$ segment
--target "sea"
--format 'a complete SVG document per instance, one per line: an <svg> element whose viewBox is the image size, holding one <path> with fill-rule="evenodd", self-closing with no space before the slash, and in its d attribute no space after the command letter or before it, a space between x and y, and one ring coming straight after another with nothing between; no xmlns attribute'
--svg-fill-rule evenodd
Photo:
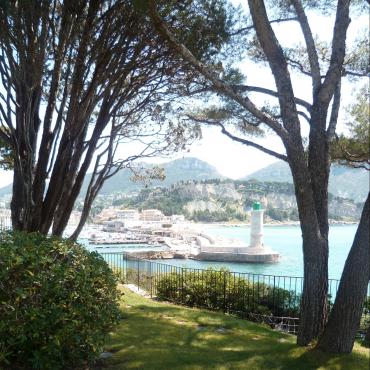
<svg viewBox="0 0 370 370"><path fill-rule="evenodd" d="M208 267L212 267L218 269L222 267L234 272L245 272L259 274L298 277L303 276L303 262L301 230L299 226L276 226L264 225L264 244L270 247L279 253L281 257L279 261L275 263L262 264L258 263L225 263L178 259L160 260L157 262L183 267L204 269ZM329 278L334 279L340 279L344 264L352 244L357 227L357 225L334 225L330 227L329 238ZM204 232L211 235L242 240L248 245L250 238L250 226L222 226L214 224L204 225ZM152 249L159 250L164 249L160 247L127 245L122 246L116 245L112 246L108 245L101 246L91 245L89 246L86 240L81 241L87 245L88 249L103 252L112 252L131 251L148 250Z"/></svg>

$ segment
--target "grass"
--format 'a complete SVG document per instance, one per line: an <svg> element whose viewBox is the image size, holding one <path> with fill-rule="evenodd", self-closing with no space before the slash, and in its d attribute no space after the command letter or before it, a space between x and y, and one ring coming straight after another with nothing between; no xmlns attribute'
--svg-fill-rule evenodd
<svg viewBox="0 0 370 370"><path fill-rule="evenodd" d="M111 335L106 350L115 354L104 362L104 369L112 370L125 369L171 370L176 369L192 370L215 369L221 370L232 369L290 369L294 370L317 369L369 369L369 351L357 344L351 355L334 355L295 346L295 336L274 331L266 327L220 313L205 310L188 308L167 303L158 302L142 297L125 289L122 301L123 318L120 324Z"/></svg>

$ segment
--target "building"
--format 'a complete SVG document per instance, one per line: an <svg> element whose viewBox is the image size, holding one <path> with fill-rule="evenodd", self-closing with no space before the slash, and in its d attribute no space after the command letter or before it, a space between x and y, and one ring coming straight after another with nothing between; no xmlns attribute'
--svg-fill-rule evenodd
<svg viewBox="0 0 370 370"><path fill-rule="evenodd" d="M99 214L95 216L94 221L94 222L99 223L103 223L106 221L115 220L117 217L117 211L119 211L118 209L111 207L110 207L102 210Z"/></svg>
<svg viewBox="0 0 370 370"><path fill-rule="evenodd" d="M153 209L147 209L142 211L140 219L143 221L150 222L161 221L165 219L165 217L161 210Z"/></svg>
<svg viewBox="0 0 370 370"><path fill-rule="evenodd" d="M123 220L125 221L127 220L132 221L136 221L140 219L140 215L138 211L134 209L121 209L123 210L118 210L116 211L116 215L117 219Z"/></svg>
<svg viewBox="0 0 370 370"><path fill-rule="evenodd" d="M103 223L103 231L112 232L119 232L123 231L124 225L125 224L121 221L116 220L114 221L107 221Z"/></svg>

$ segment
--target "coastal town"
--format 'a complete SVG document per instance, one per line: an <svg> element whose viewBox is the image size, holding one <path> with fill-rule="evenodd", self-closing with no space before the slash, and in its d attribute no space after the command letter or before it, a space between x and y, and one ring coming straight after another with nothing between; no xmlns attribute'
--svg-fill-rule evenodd
<svg viewBox="0 0 370 370"><path fill-rule="evenodd" d="M263 245L263 212L259 203L255 203L251 213L251 238L250 245L245 245L244 241L217 236L210 236L202 230L201 224L190 223L183 215L166 216L158 209L148 209L140 211L133 209L120 209L112 207L104 210L94 218L93 222L86 226L80 236L81 241L87 238L89 245L97 249L120 245L147 245L151 250L130 252L133 256L151 259L191 258L200 260L238 262L277 262L279 258L278 253ZM73 224L66 229L67 234L73 229ZM160 250L156 247L166 246Z"/></svg>
<svg viewBox="0 0 370 370"><path fill-rule="evenodd" d="M184 215L178 214L167 216L159 209L145 209L123 208L119 206L109 206L103 209L86 223L79 236L79 241L93 249L98 250L131 246L137 246L127 253L133 256L148 259L192 259L208 261L235 262L278 262L280 257L278 253L273 251L263 243L263 226L266 222L271 225L293 226L299 223L294 221L277 222L264 215L264 209L250 209L247 221L230 223L217 223L220 225L251 228L251 239L249 245L244 241L234 238L229 238L219 235L209 235L205 229L205 224L196 222L186 219ZM81 212L75 210L71 214L69 222L64 234L66 238L73 233L81 217ZM11 224L11 217L9 208L1 207L0 212L0 228L9 228ZM335 219L330 222L335 225Z"/></svg>

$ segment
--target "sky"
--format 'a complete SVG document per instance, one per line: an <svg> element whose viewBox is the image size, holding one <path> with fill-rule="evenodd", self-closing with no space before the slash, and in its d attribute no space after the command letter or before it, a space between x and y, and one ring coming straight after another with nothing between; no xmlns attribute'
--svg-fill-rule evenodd
<svg viewBox="0 0 370 370"><path fill-rule="evenodd" d="M202 139L189 147L188 150L182 153L177 153L170 157L153 159L151 162L160 163L184 157L196 157L216 167L219 173L224 176L236 179L244 176L277 161L277 159L261 152L256 149L248 147L242 144L236 143L223 135L218 128L213 127L203 129ZM262 86L275 89L274 81L268 69L255 66L249 63L240 62L239 66L243 73L247 75L247 83L250 85ZM274 28L277 33L279 40L286 46L292 45L297 42L297 35L300 35L300 30L291 25L283 24L285 25L274 25ZM325 36L329 42L332 34L333 20L316 14L312 23L312 29L320 31L320 37ZM293 87L297 96L310 100L310 92L311 90L310 81L300 78L295 81ZM368 17L364 16L362 18L352 19L348 34L348 45L356 35L360 26L369 25ZM272 136L268 136L258 140L258 143L270 148L281 153L285 153L280 140L276 137ZM344 84L342 88L342 107L350 103L353 95L353 90L354 86L349 84ZM12 182L12 172L0 171L0 188ZM343 130L343 126L339 123L338 127L339 131ZM343 114L339 118L340 123L343 119Z"/></svg>

